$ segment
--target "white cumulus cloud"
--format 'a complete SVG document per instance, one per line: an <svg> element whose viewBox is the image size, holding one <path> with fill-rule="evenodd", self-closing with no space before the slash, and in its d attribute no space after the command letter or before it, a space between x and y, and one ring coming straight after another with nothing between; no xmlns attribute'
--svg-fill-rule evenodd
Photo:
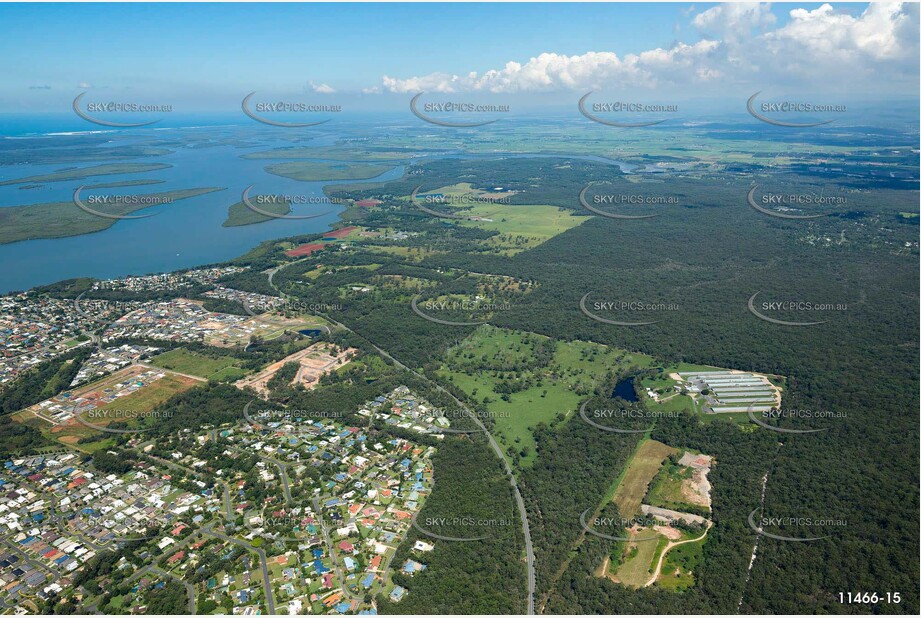
<svg viewBox="0 0 921 618"><path fill-rule="evenodd" d="M917 87L919 67L919 5L915 3L879 3L870 5L856 17L827 3L812 11L800 8L789 10L789 20L781 26L769 3L735 3L715 6L694 15L692 23L700 38L694 43L677 42L667 49L658 48L621 56L611 51L591 51L577 56L546 52L525 61L509 60L500 68L456 74L439 72L407 77L384 76L380 84L363 92L415 93L420 92L456 93L467 92L500 93L539 92L619 88L677 89L705 85L731 89L749 85L772 86L819 86L843 89Z"/></svg>

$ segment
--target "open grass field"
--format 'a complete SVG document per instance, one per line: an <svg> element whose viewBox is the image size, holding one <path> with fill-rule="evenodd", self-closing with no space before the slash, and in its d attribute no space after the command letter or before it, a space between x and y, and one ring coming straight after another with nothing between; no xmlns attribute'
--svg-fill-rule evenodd
<svg viewBox="0 0 921 618"><path fill-rule="evenodd" d="M647 495L646 503L655 506L681 511L687 510L688 501L684 493L684 485L693 477L693 471L690 467L665 464L652 482Z"/></svg>
<svg viewBox="0 0 921 618"><path fill-rule="evenodd" d="M537 423L551 421L559 415L572 417L586 394L607 371L635 365L647 366L654 361L649 357L582 341L557 342L547 363L536 367L532 361L541 347L551 345L548 338L536 334L497 328L487 325L480 328L448 352L439 373L470 396L480 401L489 398L488 406L495 419L495 434L505 447L521 453L521 466L530 465L536 455L532 431ZM502 396L499 384L508 380L524 380L528 387Z"/></svg>
<svg viewBox="0 0 921 618"><path fill-rule="evenodd" d="M481 219L462 221L461 225L477 227L500 233L484 242L503 255L513 255L535 247L550 239L584 222L588 217L574 216L571 211L548 205L514 205L489 203L475 205L471 208L462 210L465 215L477 217Z"/></svg>
<svg viewBox="0 0 921 618"><path fill-rule="evenodd" d="M225 371L229 368L236 368L238 361L231 357L213 358L201 355L183 348L178 348L159 355L151 360L150 364L169 370L193 375L208 379L217 379L216 374L226 375Z"/></svg>
<svg viewBox="0 0 921 618"><path fill-rule="evenodd" d="M83 417L94 425L104 426L116 422L128 422L133 427L142 428L145 421L127 419L142 418L174 395L200 384L198 380L174 374L168 374L131 393L93 410L90 417L86 412ZM12 420L31 426L40 431L48 438L89 453L111 446L114 442L112 434L105 434L82 424L75 419L71 419L62 425L55 425L35 414L33 410L24 410L14 415ZM120 372L81 389L81 392L99 391L108 385L124 378L128 369Z"/></svg>
<svg viewBox="0 0 921 618"><path fill-rule="evenodd" d="M655 585L664 589L672 591L683 591L693 586L695 581L694 572L702 561L703 553L703 546L707 538L697 542L684 544L673 548L666 554L660 574Z"/></svg>
<svg viewBox="0 0 921 618"><path fill-rule="evenodd" d="M657 473L664 459L678 450L655 440L644 440L638 447L614 492L613 500L618 507L622 517L627 518L633 517L639 513L642 501L648 490L649 485ZM640 544L653 544L649 542Z"/></svg>
<svg viewBox="0 0 921 618"><path fill-rule="evenodd" d="M652 575L651 571L654 567L654 561L667 543L667 538L660 536L658 541L628 542L625 549L625 557L617 568L615 574L618 581L627 586L636 588L644 586ZM638 538L647 538L652 533L648 528L638 533Z"/></svg>
<svg viewBox="0 0 921 618"><path fill-rule="evenodd" d="M201 383L188 377L172 374L167 375L132 393L118 399L110 404L96 409L92 423L104 425L107 412L118 410L129 410L140 415L147 414L174 395ZM119 420L112 416L112 421Z"/></svg>

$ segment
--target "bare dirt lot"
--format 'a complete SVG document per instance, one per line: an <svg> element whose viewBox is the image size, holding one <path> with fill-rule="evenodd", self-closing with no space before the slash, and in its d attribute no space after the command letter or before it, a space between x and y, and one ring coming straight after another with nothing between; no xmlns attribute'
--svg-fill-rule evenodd
<svg viewBox="0 0 921 618"><path fill-rule="evenodd" d="M301 384L309 389L315 386L322 375L345 365L356 351L350 348L340 349L326 342L319 342L273 363L255 375L244 378L234 383L237 387L243 389L248 387L263 395L268 395L267 384L278 371L286 364L292 362L299 362L299 368L291 384Z"/></svg>

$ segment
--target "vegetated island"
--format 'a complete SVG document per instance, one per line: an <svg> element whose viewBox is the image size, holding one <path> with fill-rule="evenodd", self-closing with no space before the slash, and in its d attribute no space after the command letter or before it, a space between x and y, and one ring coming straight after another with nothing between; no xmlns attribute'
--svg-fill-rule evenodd
<svg viewBox="0 0 921 618"><path fill-rule="evenodd" d="M407 149L374 150L361 148L337 146L327 146L314 148L303 147L276 148L271 150L249 153L241 156L245 159L305 159L345 161L396 161L405 160L413 156L414 151Z"/></svg>
<svg viewBox="0 0 921 618"><path fill-rule="evenodd" d="M352 164L306 161L290 161L271 165L264 168L268 173L300 181L357 180L374 178L393 168L391 165L366 163Z"/></svg>
<svg viewBox="0 0 921 618"><path fill-rule="evenodd" d="M228 215L221 227L236 227L261 223L272 219L272 217L263 215L253 210L241 201L231 205L228 209ZM288 215L291 211L290 202L275 195L259 195L250 197L250 203L262 210L275 215Z"/></svg>
<svg viewBox="0 0 921 618"><path fill-rule="evenodd" d="M94 189L116 188L121 187L138 186L164 183L165 181L161 179L135 179L133 180L115 181L106 183L102 183L90 185L86 185L85 189L89 190Z"/></svg>
<svg viewBox="0 0 921 618"><path fill-rule="evenodd" d="M82 179L97 176L136 173L155 171L169 168L173 165L160 163L111 163L81 168L69 168L46 174L37 175L18 179L0 181L0 186L23 184L38 184L42 183Z"/></svg>
<svg viewBox="0 0 921 618"><path fill-rule="evenodd" d="M119 220L94 215L82 210L72 201L46 203L0 208L0 244L4 244L27 240L59 238L74 236L102 231L109 228ZM217 187L206 187L145 194L141 204L131 204L121 203L91 207L96 210L114 215L127 215L154 205L173 202L225 189Z"/></svg>

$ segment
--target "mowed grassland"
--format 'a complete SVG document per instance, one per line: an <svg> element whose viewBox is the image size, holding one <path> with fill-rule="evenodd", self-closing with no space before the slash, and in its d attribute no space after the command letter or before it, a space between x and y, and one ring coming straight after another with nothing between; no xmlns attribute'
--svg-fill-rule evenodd
<svg viewBox="0 0 921 618"><path fill-rule="evenodd" d="M640 506L651 482L658 472L662 463L675 449L655 440L647 439L641 441L621 477L615 485L612 500L617 506L622 518L629 519L639 516L641 512ZM623 557L619 563L614 562L609 566L614 572L616 580L630 587L641 587L650 579L653 563L668 540L651 529L645 528L637 532L630 532L631 541L626 544ZM657 540L645 540L653 538Z"/></svg>
<svg viewBox="0 0 921 618"><path fill-rule="evenodd" d="M636 516L640 511L640 506L651 482L658 472L662 463L668 455L678 450L655 440L644 440L640 444L617 485L612 499L617 506L623 518L630 518Z"/></svg>
<svg viewBox="0 0 921 618"><path fill-rule="evenodd" d="M559 415L571 417L586 395L607 372L620 370L633 366L650 366L653 361L651 357L582 341L557 342L551 356L543 365L534 366L535 353L538 349L555 344L549 338L531 333L501 329L487 325L478 329L447 353L439 374L479 402L488 399L487 405L495 423L495 434L505 447L521 452L521 466L530 465L536 455L532 429L539 422L549 422ZM521 380L528 381L528 387L502 397L500 383Z"/></svg>
<svg viewBox="0 0 921 618"><path fill-rule="evenodd" d="M168 374L163 377L131 393L95 410L92 419L88 419L94 424L104 425L108 422L116 422L124 420L124 412L128 411L140 418L149 413L155 408L177 393L182 392L200 383L200 382L187 377L174 374Z"/></svg>
<svg viewBox="0 0 921 618"><path fill-rule="evenodd" d="M212 358L191 351L184 348L178 348L164 353L157 356L150 361L152 365L177 372L193 375L208 379L220 379L218 375L227 375L227 370L233 368L242 376L245 372L237 367L239 361L231 357Z"/></svg>

